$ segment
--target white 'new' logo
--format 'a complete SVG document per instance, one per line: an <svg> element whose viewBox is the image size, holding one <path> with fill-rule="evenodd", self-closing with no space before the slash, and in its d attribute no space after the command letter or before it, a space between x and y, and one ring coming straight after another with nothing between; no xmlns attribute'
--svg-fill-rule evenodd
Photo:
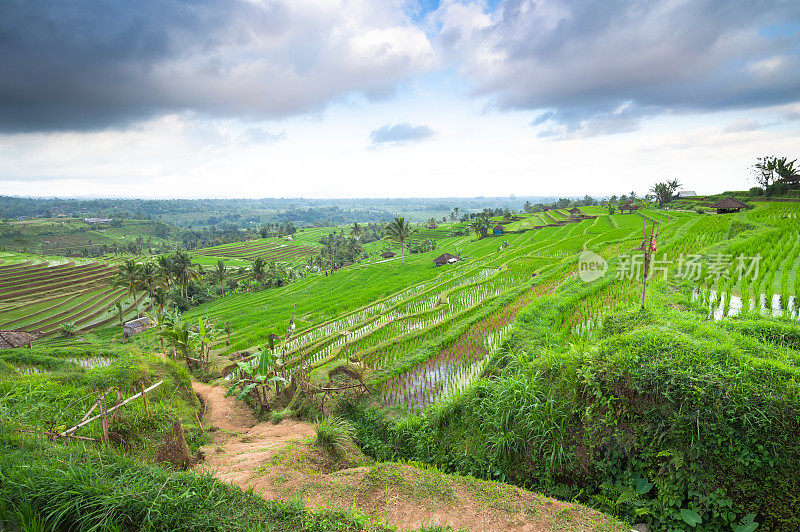
<svg viewBox="0 0 800 532"><path fill-rule="evenodd" d="M587 283L591 282L604 276L608 268L608 264L607 261L597 254L591 251L584 251L579 255L578 268L579 278L584 282Z"/></svg>

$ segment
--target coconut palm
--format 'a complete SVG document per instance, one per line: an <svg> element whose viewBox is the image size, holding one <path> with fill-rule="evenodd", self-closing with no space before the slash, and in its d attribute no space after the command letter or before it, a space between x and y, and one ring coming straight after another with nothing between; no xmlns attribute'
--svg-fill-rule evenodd
<svg viewBox="0 0 800 532"><path fill-rule="evenodd" d="M223 260L219 259L215 267L213 272L214 278L220 282L223 298L225 295L225 287L224 283L226 274L226 267L224 264Z"/></svg>
<svg viewBox="0 0 800 532"><path fill-rule="evenodd" d="M405 241L409 238L411 231L410 224L402 217L395 217L387 226L387 234L391 240L395 241L401 245L401 262L404 266L404 257Z"/></svg>
<svg viewBox="0 0 800 532"><path fill-rule="evenodd" d="M265 272L266 268L266 264L263 258L257 257L252 263L252 267L251 274L256 281L260 285L263 279Z"/></svg>
<svg viewBox="0 0 800 532"><path fill-rule="evenodd" d="M171 258L167 255L162 255L156 258L156 264L165 286L169 288L171 282L173 277L174 270L174 266Z"/></svg>
<svg viewBox="0 0 800 532"><path fill-rule="evenodd" d="M173 267L173 271L181 288L181 294L184 298L188 298L188 287L190 280L191 280L197 277L197 272L192 263L190 255L184 251L177 251L172 258Z"/></svg>
<svg viewBox="0 0 800 532"><path fill-rule="evenodd" d="M357 238L363 233L363 228L357 223L359 222L355 222L350 230L350 234Z"/></svg>
<svg viewBox="0 0 800 532"><path fill-rule="evenodd" d="M136 311L137 319L139 316L138 304L136 296L136 289L142 286L141 267L134 259L127 259L121 264L114 282L116 285L124 287L133 298Z"/></svg>
<svg viewBox="0 0 800 532"><path fill-rule="evenodd" d="M472 228L474 229L479 238L485 237L488 233L489 228L491 224L491 220L486 216L476 216L471 223Z"/></svg>
<svg viewBox="0 0 800 532"><path fill-rule="evenodd" d="M141 282L148 291L150 298L150 308L151 314L154 310L154 292L159 283L159 269L153 262L147 262L140 266L140 270L139 270Z"/></svg>
<svg viewBox="0 0 800 532"><path fill-rule="evenodd" d="M168 298L168 293L163 287L159 286L154 291L152 296L152 300L154 304L158 306L160 310L163 310L167 302Z"/></svg>

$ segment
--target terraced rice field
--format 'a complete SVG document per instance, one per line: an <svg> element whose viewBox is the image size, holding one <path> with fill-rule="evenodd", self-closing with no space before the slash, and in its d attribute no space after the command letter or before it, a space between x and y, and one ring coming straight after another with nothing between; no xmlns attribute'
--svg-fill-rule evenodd
<svg viewBox="0 0 800 532"><path fill-rule="evenodd" d="M110 283L117 270L112 264L96 261L78 263L71 261L56 262L31 260L14 264L0 264L0 329L19 329L37 333L43 337L55 336L64 323L74 324L79 332L118 322L118 316L114 307L117 301L122 301L126 317L135 314L133 299L120 288L112 287ZM140 303L144 304L143 295L137 294Z"/></svg>
<svg viewBox="0 0 800 532"><path fill-rule="evenodd" d="M291 368L301 367L320 374L333 364L347 360L384 372L380 395L386 404L421 409L471 382L495 352L505 332L521 310L536 297L575 277L577 255L586 248L610 256L633 247L641 230L642 217L618 216L618 223L601 225L594 219L503 237L510 245L499 250L499 238L487 238L474 243L474 236L440 239L437 251L407 257L407 267L396 264L375 264L366 269L352 268L337 272L338 280L326 291L327 278L306 278L281 291L283 296L274 291L259 297L228 298L203 310L212 318L232 323L231 349L251 348L264 342L269 333L282 331L267 320L288 302L296 301L299 331L289 343L287 362ZM438 269L430 262L435 255L461 247L465 261ZM391 290L392 275L404 275L398 289ZM314 301L304 294L306 283L314 286ZM314 305L336 312L330 319L327 313L315 312ZM429 232L446 234L441 228ZM347 301L336 301L346 293Z"/></svg>
<svg viewBox="0 0 800 532"><path fill-rule="evenodd" d="M596 218L569 220L569 214L557 210L528 217L552 222L539 230L474 241L474 237L440 238L437 251L408 257L405 269L395 263L345 269L337 273L336 282L317 278L305 279L279 293L273 292L257 298L230 299L205 310L210 316L232 323L231 351L263 345L269 333L282 333L291 310L296 312L298 331L289 344L287 363L324 379L326 370L345 360L371 368L378 375L381 400L386 404L417 411L470 384L496 352L518 313L536 298L566 283L581 283L576 277L578 254L587 249L600 254L622 273L624 260L643 242L643 223L660 222L661 230L657 258L668 263L665 274L675 276L681 268L681 257L702 252L706 263L714 258L707 251L725 245L724 252L770 250L756 279L743 285L745 293L778 292L789 302L798 285L800 262L800 237L795 222L797 206L758 208L749 215L758 224L770 223L777 228L746 240L731 240L731 231L738 230L731 217L649 211L611 216L587 209ZM613 282L597 284L590 295L564 315L555 330L587 339L615 306L637 301L641 292L640 279L622 276ZM732 263L722 281L709 281L708 269L702 271L700 285L729 294L739 289ZM429 261L437 254L459 248L466 261L436 269ZM500 240L507 241L508 247L499 247ZM393 276L403 276L394 284Z"/></svg>
<svg viewBox="0 0 800 532"><path fill-rule="evenodd" d="M196 255L211 257L239 259L251 261L259 257L268 262L297 263L314 254L319 247L305 243L296 243L284 239L268 238L241 243L229 244L205 248L198 251Z"/></svg>

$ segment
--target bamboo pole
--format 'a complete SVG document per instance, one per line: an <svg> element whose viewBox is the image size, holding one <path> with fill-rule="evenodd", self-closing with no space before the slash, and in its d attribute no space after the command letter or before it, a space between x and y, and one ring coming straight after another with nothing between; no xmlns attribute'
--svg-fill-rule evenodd
<svg viewBox="0 0 800 532"><path fill-rule="evenodd" d="M109 437L108 430L108 424L106 404L104 395L101 400L100 405L100 412L102 428L102 437L104 445L108 444Z"/></svg>
<svg viewBox="0 0 800 532"><path fill-rule="evenodd" d="M142 381L140 381L140 388L145 408L146 414L149 418L150 415L148 403L145 392L145 389Z"/></svg>
<svg viewBox="0 0 800 532"><path fill-rule="evenodd" d="M162 380L139 393L125 400L119 404L106 411L107 414L119 408L143 395L148 392L153 390L165 382ZM101 413L72 427L61 433L59 435L63 437L70 435L78 429L96 420L101 418L103 414Z"/></svg>

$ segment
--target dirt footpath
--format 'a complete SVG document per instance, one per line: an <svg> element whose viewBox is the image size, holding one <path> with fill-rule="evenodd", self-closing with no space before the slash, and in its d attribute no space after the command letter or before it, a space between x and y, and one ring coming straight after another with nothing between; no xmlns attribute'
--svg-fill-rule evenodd
<svg viewBox="0 0 800 532"><path fill-rule="evenodd" d="M444 474L434 469L423 469L395 463L373 463L353 446L342 459L333 458L313 443L314 427L307 423L285 420L277 424L256 421L249 409L233 397L224 397L224 388L195 382L192 387L204 403L203 426L216 426L212 442L201 449L206 459L194 468L208 471L221 480L256 492L268 499L302 498L310 507L357 509L403 530L415 529L424 525L439 524L476 532L495 531L533 532L563 530L586 531L629 531L614 519L579 505L559 501L503 484Z"/></svg>

